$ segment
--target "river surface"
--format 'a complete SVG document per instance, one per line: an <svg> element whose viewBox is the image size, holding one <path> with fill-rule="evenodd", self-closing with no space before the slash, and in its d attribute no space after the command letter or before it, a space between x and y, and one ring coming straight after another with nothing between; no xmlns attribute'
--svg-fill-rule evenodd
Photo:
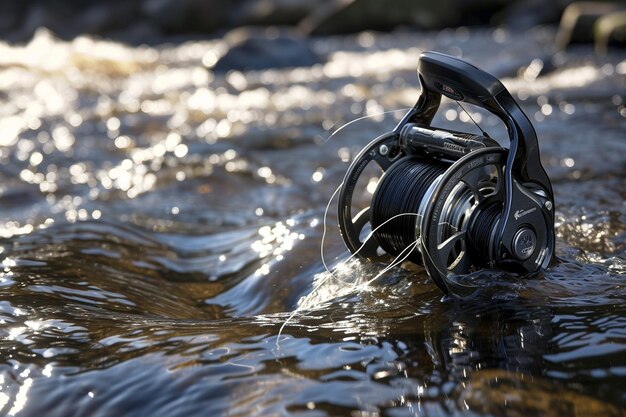
<svg viewBox="0 0 626 417"><path fill-rule="evenodd" d="M310 67L219 74L208 69L227 51L223 41L191 41L154 47L134 47L82 37L66 43L42 31L28 45L0 45L0 414L11 416L336 416L488 416L624 416L626 405L626 54L620 49L598 57L585 45L564 53L553 50L554 28L541 28L522 33L477 28L428 33L364 34L313 39L311 46L324 60ZM522 279L495 272L475 278L476 293L468 299L444 297L420 267L397 268L369 283L385 265L351 260L337 231L334 201L328 217L323 254L336 275L328 275L319 256L324 210L352 158L369 140L393 127L404 112L378 114L413 105L420 93L415 69L420 52L429 49L459 55L501 78L534 121L545 165L556 193L558 263L539 277ZM435 124L476 133L476 128L454 102L445 102ZM468 108L484 130L502 139L504 132L493 117ZM372 116L350 125L326 140L342 124L363 116ZM372 187L365 187L358 198L366 202Z"/></svg>

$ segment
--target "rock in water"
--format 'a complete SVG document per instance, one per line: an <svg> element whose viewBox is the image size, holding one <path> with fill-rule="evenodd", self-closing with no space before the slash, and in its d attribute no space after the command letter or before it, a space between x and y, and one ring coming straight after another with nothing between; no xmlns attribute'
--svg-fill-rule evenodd
<svg viewBox="0 0 626 417"><path fill-rule="evenodd" d="M277 25L288 25L295 26L303 19L319 8L334 1L335 0L318 0L314 1L306 0L247 0L243 6L238 11L239 22L236 22L238 26L258 25L262 26Z"/></svg>
<svg viewBox="0 0 626 417"><path fill-rule="evenodd" d="M626 5L618 2L575 2L568 6L565 10L562 16L556 40L558 48L565 48L571 44L580 43L589 43L594 41L594 28L599 18L604 16L621 11L626 10Z"/></svg>
<svg viewBox="0 0 626 417"><path fill-rule="evenodd" d="M615 46L626 47L626 10L623 11L611 13L600 18L595 26L595 50L599 53L607 53L609 46Z"/></svg>
<svg viewBox="0 0 626 417"><path fill-rule="evenodd" d="M207 33L213 32L221 28L233 26L233 15L244 0L232 0L228 1L210 0L144 0L141 8L142 13L168 33L188 33L192 32Z"/></svg>
<svg viewBox="0 0 626 417"><path fill-rule="evenodd" d="M19 27L19 23L23 16L26 10L26 6L25 2L16 2L6 1L0 3L0 36L4 37L7 34Z"/></svg>
<svg viewBox="0 0 626 417"><path fill-rule="evenodd" d="M453 0L390 0L386 1L370 0L336 0L324 4L317 9L301 23L301 28L308 33L322 34L352 33L367 30L388 30L404 25L429 30L461 25L482 24L488 23L493 13L498 11L510 3L504 0L484 0L472 2L460 2Z"/></svg>
<svg viewBox="0 0 626 417"><path fill-rule="evenodd" d="M213 69L218 72L225 72L229 70L260 70L270 68L282 68L311 66L321 61L310 47L306 39L290 32L267 30L257 30L248 28L235 30L226 35L225 39L229 46L228 51L218 60Z"/></svg>

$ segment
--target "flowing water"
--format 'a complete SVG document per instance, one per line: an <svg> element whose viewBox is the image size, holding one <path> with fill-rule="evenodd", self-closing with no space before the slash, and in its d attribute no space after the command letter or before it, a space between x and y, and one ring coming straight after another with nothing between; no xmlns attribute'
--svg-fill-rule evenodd
<svg viewBox="0 0 626 417"><path fill-rule="evenodd" d="M65 43L42 31L27 46L0 44L0 223L2 271L0 277L0 414L24 416L268 416L536 415L623 416L626 405L626 106L626 57L622 50L598 57L586 46L563 53L553 51L554 29L543 28L524 33L487 29L462 29L431 33L364 34L311 41L323 62L312 67L217 74L208 69L226 50L222 41L197 41L152 47L132 47L82 37ZM412 106L420 92L415 70L419 52L429 49L461 55L502 79L535 123L545 166L554 184L557 214L557 264L540 276L523 279L492 272L468 279L478 289L470 299L445 298L419 267L395 269L368 283L385 265L350 260L339 235L332 205L324 247L325 259L336 275L326 274L319 255L325 206L358 149L398 121L402 111L381 116L381 112ZM473 132L477 130L454 103L445 103L435 124ZM504 134L494 118L472 110L472 115L493 137ZM341 124L365 115L373 116L349 126L325 140ZM359 198L367 200L372 187L365 187Z"/></svg>

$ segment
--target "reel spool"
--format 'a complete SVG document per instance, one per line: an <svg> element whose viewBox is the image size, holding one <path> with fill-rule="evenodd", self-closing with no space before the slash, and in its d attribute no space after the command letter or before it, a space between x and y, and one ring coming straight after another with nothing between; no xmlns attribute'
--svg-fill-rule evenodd
<svg viewBox="0 0 626 417"><path fill-rule="evenodd" d="M554 200L550 181L540 161L536 134L529 120L507 90L496 78L461 60L435 52L425 52L420 57L418 71L422 92L416 104L405 116L395 129L374 140L361 151L347 171L339 197L338 215L341 234L349 250L363 258L382 261L405 254L411 245L415 245L407 259L424 267L436 284L447 294L454 285L453 276L466 274L486 268L498 268L521 274L534 273L549 266L554 257ZM440 105L441 95L485 108L500 118L508 128L510 148L502 147L489 137L431 127L431 122ZM369 164L376 164L384 172L376 187L368 207L353 216L352 199L359 179ZM366 235L373 230L373 236L365 242Z"/></svg>

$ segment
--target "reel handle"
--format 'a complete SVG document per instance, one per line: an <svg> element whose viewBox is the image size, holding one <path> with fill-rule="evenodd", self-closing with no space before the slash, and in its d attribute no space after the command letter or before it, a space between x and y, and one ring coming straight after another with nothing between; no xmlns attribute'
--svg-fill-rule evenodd
<svg viewBox="0 0 626 417"><path fill-rule="evenodd" d="M493 98L506 89L498 79L466 62L437 52L426 52L421 54L418 66L418 71L422 88L444 95L453 100L466 102L483 107L486 101Z"/></svg>
<svg viewBox="0 0 626 417"><path fill-rule="evenodd" d="M418 75L422 88L422 92L416 104L405 116L393 132L399 134L407 122L429 127L439 107L442 95L456 101L461 101L476 105L489 111L501 119L507 127L510 144L507 164L522 183L535 183L552 196L553 195L549 179L540 161L538 143L536 133L530 121L508 91L500 81L491 75L464 61L438 52L428 51L420 55L418 66Z"/></svg>

